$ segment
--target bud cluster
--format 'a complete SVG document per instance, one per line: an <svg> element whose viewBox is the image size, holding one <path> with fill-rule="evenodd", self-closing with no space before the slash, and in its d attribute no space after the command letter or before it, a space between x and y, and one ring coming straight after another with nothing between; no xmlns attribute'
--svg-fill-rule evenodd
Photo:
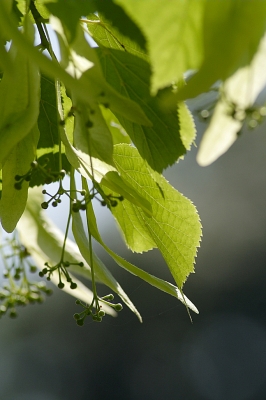
<svg viewBox="0 0 266 400"><path fill-rule="evenodd" d="M49 295L52 293L52 289L47 288L45 282L31 282L28 278L27 273L28 269L32 273L36 272L37 268L29 262L28 258L30 255L26 248L19 243L15 236L11 239L7 239L1 246L1 251L5 264L6 268L3 273L4 278L8 280L0 290L0 317L4 315L9 311L9 315L13 318L17 316L16 306L24 306L28 304L41 303L44 301L43 294ZM4 251L7 246L8 248L8 254Z"/></svg>
<svg viewBox="0 0 266 400"><path fill-rule="evenodd" d="M102 318L105 316L105 312L102 310L102 306L98 302L102 302L113 308L118 312L122 310L123 308L122 304L119 303L115 304L111 302L114 298L113 294L109 294L109 295L104 296L101 298L93 299L92 303L88 306L89 305L85 304L79 300L76 300L76 305L78 305L82 306L83 310L79 313L75 313L73 316L78 326L83 326L84 324L85 319L87 316L91 316L92 320L96 322L102 322Z"/></svg>
<svg viewBox="0 0 266 400"><path fill-rule="evenodd" d="M68 261L60 261L59 263L54 266L50 266L48 262L44 263L45 267L39 272L39 276L43 278L46 274L47 276L47 280L49 281L51 280L51 276L56 270L58 273L59 279L58 288L63 289L65 285L62 281L61 277L63 275L68 283L70 283L70 287L71 289L75 289L77 288L77 284L73 281L67 270L67 268L71 265L77 265L81 267L85 266L84 265L83 262L71 263Z"/></svg>

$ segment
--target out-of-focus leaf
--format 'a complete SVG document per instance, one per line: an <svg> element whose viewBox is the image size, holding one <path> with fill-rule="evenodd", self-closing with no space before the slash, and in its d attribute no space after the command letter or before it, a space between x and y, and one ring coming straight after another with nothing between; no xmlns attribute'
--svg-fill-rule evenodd
<svg viewBox="0 0 266 400"><path fill-rule="evenodd" d="M257 97L264 87L266 83L266 71L265 67L266 61L266 37L264 36L259 47L258 51L255 55L250 65L239 69L231 77L226 80L222 86L220 99L215 107L211 121L205 132L201 142L197 158L198 163L203 167L210 164L227 151L236 140L239 132L243 124L246 114L246 110L253 105Z"/></svg>

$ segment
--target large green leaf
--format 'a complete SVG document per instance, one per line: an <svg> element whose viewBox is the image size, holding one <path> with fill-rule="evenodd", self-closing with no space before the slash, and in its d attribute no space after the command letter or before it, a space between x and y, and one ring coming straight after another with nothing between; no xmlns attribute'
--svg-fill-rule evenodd
<svg viewBox="0 0 266 400"><path fill-rule="evenodd" d="M195 69L199 67L202 61L203 52L202 24L206 0L172 0L165 2L165 0L114 0L117 4L121 5L129 15L139 26L142 30L147 40L147 46L150 57L153 72L152 79L152 91L155 93L159 89L169 85L173 82L183 78L183 73L189 69Z"/></svg>
<svg viewBox="0 0 266 400"><path fill-rule="evenodd" d="M0 134L1 138L0 155L0 163L1 165L14 146L26 136L33 127L37 120L39 109L40 83L38 70L35 64L24 54L23 49L17 48L12 43L10 53L13 58L13 69L5 72L0 84ZM34 35L34 28L30 22L26 19L24 29L24 34L28 41L33 41Z"/></svg>
<svg viewBox="0 0 266 400"><path fill-rule="evenodd" d="M104 48L98 49L99 55L107 81L119 92L130 99L138 102L153 125L152 127L144 126L132 123L121 115L118 110L113 111L138 149L141 155L150 165L155 170L160 172L168 166L173 164L176 160L186 152L185 148L180 137L179 126L179 122L176 111L172 112L162 110L159 103L160 96L154 97L150 97L150 68L148 63L144 60L131 54L121 51Z"/></svg>
<svg viewBox="0 0 266 400"><path fill-rule="evenodd" d="M0 218L3 228L8 232L12 232L15 228L25 208L27 200L29 183L25 181L22 185L20 190L18 190L14 187L15 183L15 176L18 175L22 176L29 171L31 162L36 158L36 149L39 137L39 131L36 124L27 136L18 143L13 148L5 160L2 171L2 194L0 202Z"/></svg>
<svg viewBox="0 0 266 400"><path fill-rule="evenodd" d="M109 248L103 241L98 230L97 224L93 209L91 205L92 204L88 204L87 211L87 222L90 228L91 235L100 243L105 250L115 261L118 265L126 270L132 274L139 277L139 278L160 290L166 293L171 295L179 300L183 303L189 308L196 313L198 313L197 309L194 305L183 293L179 288L174 285L155 276L154 276L130 263L118 255ZM84 188L87 190L87 186L85 184Z"/></svg>
<svg viewBox="0 0 266 400"><path fill-rule="evenodd" d="M143 159L139 156L137 150L127 145L115 145L114 160L118 170L123 178L125 179L151 203L152 207L152 217L148 218L141 210L136 210L135 216L140 221L139 228L144 225L146 230L161 252L179 288L181 288L187 277L192 272L194 272L194 262L201 235L201 226L197 212L194 206L191 202L172 187L161 175L152 173L156 176L156 182L152 177L149 168ZM122 204L118 204L113 211L119 222L123 219L124 215L123 210L127 208L128 204L126 200ZM135 207L130 205L126 213L132 213Z"/></svg>
<svg viewBox="0 0 266 400"><path fill-rule="evenodd" d="M76 36L74 41L69 45L60 20L55 17L51 17L50 21L53 28L56 31L60 46L61 56L61 65L70 75L82 85L87 94L85 102L90 108L93 108L91 103L99 102L113 111L118 111L130 120L150 127L151 123L139 105L135 102L122 95L114 89L106 82L98 57L97 52L90 46L85 38L82 28L78 27ZM74 89L75 97L80 98L79 90ZM84 102L84 98L81 100Z"/></svg>

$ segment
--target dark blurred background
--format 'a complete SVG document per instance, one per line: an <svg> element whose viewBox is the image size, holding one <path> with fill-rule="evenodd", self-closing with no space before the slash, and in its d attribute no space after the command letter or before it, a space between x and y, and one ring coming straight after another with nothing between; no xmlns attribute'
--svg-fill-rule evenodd
<svg viewBox="0 0 266 400"><path fill-rule="evenodd" d="M184 287L185 293L200 310L200 315L193 315L193 325L189 320L185 307L175 299L151 287L117 267L96 245L97 252L114 274L143 316L143 324L126 308L115 318L105 317L101 325L87 320L83 329L77 326L72 316L78 309L73 298L55 288L53 296L48 298L43 305L29 306L19 311L19 317L13 321L7 317L0 319L0 400L99 400L112 399L119 400L160 399L177 400L266 400L266 211L266 124L253 131L246 130L232 148L211 166L203 168L196 164L196 147L181 161L166 172L166 177L179 191L192 200L197 207L203 224L203 239L196 263L196 274L191 275ZM165 279L173 280L157 250L141 255L131 255L121 241L117 228L104 208L98 207L97 212L103 237L113 249L139 266ZM57 221L59 225L64 224L62 211L62 219ZM204 126L198 121L199 132ZM104 289L102 294L109 292Z"/></svg>

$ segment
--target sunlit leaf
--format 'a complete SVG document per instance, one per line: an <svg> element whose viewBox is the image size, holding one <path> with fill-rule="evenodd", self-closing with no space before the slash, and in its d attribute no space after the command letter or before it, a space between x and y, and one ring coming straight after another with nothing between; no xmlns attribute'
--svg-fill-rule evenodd
<svg viewBox="0 0 266 400"><path fill-rule="evenodd" d="M168 166L173 164L176 160L186 152L185 148L180 137L179 127L179 123L176 111L172 112L168 111L163 111L159 103L159 95L156 97L151 97L149 92L150 74L150 68L148 63L140 58L128 53L116 50L102 48L98 50L99 55L107 81L118 91L123 95L137 102L138 102L153 125L152 127L144 126L132 123L118 112L114 112L142 156L150 165L155 170L160 172Z"/></svg>
<svg viewBox="0 0 266 400"><path fill-rule="evenodd" d="M149 169L144 161L139 155L137 150L127 145L115 145L114 159L121 176L125 179L151 203L152 207L152 217L148 218L141 211L137 211L138 220L142 220L147 230L161 252L179 288L181 288L187 277L192 272L194 272L194 262L201 235L201 227L196 209L191 202L171 186L163 177L158 174L156 182L151 176ZM119 203L114 211L127 207L126 199L123 204ZM133 209L130 204L130 211Z"/></svg>

